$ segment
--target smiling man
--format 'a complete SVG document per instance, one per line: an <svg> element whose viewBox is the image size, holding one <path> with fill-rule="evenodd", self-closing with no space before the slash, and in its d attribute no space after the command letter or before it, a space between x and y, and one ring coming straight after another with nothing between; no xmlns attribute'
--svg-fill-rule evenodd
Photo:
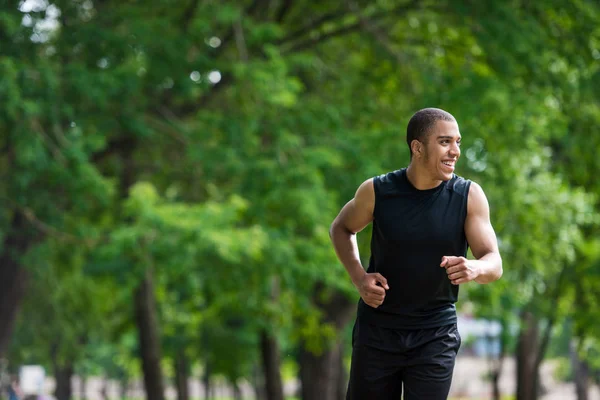
<svg viewBox="0 0 600 400"><path fill-rule="evenodd" d="M414 113L407 127L407 143L412 157L408 167L366 180L359 187L354 198L345 205L331 225L330 234L336 252L361 296L353 333L353 352L347 400L373 400L400 399L404 391L404 400L446 400L450 389L455 360L461 341L458 331L455 303L458 299L459 285L473 281L482 284L498 280L502 274L502 263L494 230L490 222L489 207L485 194L479 185L453 174L460 155L461 136L455 117L442 109L428 108ZM373 226L370 263L366 272L361 263L355 235L372 222ZM466 259L468 246L476 260Z"/></svg>

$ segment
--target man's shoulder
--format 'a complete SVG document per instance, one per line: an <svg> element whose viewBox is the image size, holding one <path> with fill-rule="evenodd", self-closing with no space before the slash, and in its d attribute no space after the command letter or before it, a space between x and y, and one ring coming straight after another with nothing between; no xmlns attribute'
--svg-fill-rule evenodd
<svg viewBox="0 0 600 400"><path fill-rule="evenodd" d="M470 180L458 175L454 174L453 178L447 182L446 187L451 190L463 196L468 196L470 187L473 182Z"/></svg>
<svg viewBox="0 0 600 400"><path fill-rule="evenodd" d="M374 182L381 184L394 184L398 182L402 177L404 173L406 168L396 170L392 171L381 174L373 178Z"/></svg>
<svg viewBox="0 0 600 400"><path fill-rule="evenodd" d="M398 190L402 187L402 179L405 169L405 168L397 170L392 171L373 177L373 184L376 195L382 195L387 196L397 194Z"/></svg>

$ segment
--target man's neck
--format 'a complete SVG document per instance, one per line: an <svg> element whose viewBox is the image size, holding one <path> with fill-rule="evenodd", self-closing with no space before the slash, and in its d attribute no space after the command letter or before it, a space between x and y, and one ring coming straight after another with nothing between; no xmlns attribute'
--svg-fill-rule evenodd
<svg viewBox="0 0 600 400"><path fill-rule="evenodd" d="M437 180L430 178L428 173L421 167L412 161L407 168L406 172L407 178L414 187L419 190L425 190L432 189L440 185L442 182L441 180Z"/></svg>

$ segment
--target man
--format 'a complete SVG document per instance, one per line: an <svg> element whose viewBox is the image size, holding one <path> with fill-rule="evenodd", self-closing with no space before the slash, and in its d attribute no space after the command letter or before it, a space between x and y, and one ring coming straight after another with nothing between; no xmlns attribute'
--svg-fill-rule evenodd
<svg viewBox="0 0 600 400"><path fill-rule="evenodd" d="M461 341L456 325L457 319L455 306L459 285L473 281L483 284L498 280L502 274L502 264L495 233L489 219L489 207L485 194L479 185L454 175L454 169L460 154L461 135L455 118L447 112L436 108L427 108L414 113L407 127L407 142L411 155L409 167L367 180L360 185L353 199L346 204L331 225L330 235L338 257L345 267L360 295L356 322L353 333L353 352L347 400L371 400L400 399L404 390L404 400L430 400L447 399L456 357ZM359 257L356 234L372 222L373 226L369 267L365 272ZM476 260L466 260L468 245Z"/></svg>

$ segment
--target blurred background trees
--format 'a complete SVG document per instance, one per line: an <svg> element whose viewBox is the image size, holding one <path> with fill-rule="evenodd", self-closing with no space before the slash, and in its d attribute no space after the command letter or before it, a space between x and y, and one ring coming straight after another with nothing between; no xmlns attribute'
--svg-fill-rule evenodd
<svg viewBox="0 0 600 400"><path fill-rule="evenodd" d="M0 357L10 360L9 369L28 363L42 364L56 380L56 397L61 400L73 398L72 376L99 376L121 382L124 397L132 380L143 379L148 400L163 400L167 384L176 387L179 400L189 399L189 377L201 379L209 396L214 382L226 382L239 398L241 381L251 382L258 398L283 400L283 383L294 376L302 382L301 399L344 399L350 332L357 296L329 244L328 225L364 179L408 164L404 134L408 119L418 109L435 105L456 116L464 139L458 173L479 182L487 193L505 264L504 279L490 286L464 285L458 310L501 323L501 352L490 374L496 394L504 357L517 358L517 400L539 398L539 369L547 354L572 360L571 372L581 400L600 371L600 244L598 237L600 114L600 6L594 1L547 0L538 2L411 1L399 0L320 2L297 0L207 1L22 0L0 3ZM363 258L368 259L369 230L359 235Z"/></svg>

